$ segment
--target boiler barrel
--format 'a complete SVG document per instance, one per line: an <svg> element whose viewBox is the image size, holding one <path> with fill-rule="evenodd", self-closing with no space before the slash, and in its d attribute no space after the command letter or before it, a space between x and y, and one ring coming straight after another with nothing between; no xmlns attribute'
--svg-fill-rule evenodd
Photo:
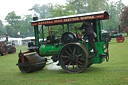
<svg viewBox="0 0 128 85"><path fill-rule="evenodd" d="M21 72L25 73L29 73L35 71L40 70L44 68L46 64L46 58L42 57L37 54L28 54L30 55L25 55L24 58L24 62L22 62L22 59L19 59L18 62L17 66L18 64L20 71L21 69Z"/></svg>

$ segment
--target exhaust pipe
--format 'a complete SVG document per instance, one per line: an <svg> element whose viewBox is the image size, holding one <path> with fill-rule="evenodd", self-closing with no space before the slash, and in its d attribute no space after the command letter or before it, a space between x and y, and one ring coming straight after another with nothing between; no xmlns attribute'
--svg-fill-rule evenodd
<svg viewBox="0 0 128 85"><path fill-rule="evenodd" d="M38 54L35 53L34 54L29 54L21 57L25 57L23 59L22 58L20 58L20 56L19 56L18 64L17 65L18 65L21 72L23 72L23 73L30 73L31 72L37 71L43 69L45 66L46 65L46 61L47 61L45 57L41 57ZM20 53L19 53L20 54ZM23 55L23 54L22 54ZM24 60L23 60L24 59Z"/></svg>

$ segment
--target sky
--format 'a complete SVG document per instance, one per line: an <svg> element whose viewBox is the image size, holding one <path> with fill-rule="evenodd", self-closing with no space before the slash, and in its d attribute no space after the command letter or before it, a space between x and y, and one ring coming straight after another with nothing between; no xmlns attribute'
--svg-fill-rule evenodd
<svg viewBox="0 0 128 85"><path fill-rule="evenodd" d="M40 5L45 4L46 4L50 3L55 4L65 5L66 1L67 0L2 0L0 3L0 20L4 21L2 22L5 23L4 18L5 20L5 18L9 12L15 11L17 15L23 16L24 15L30 14L30 11L27 10L33 7L31 6L34 6L34 4L42 4ZM123 3L128 6L128 0L122 0ZM111 1L120 1L118 0L108 0Z"/></svg>
<svg viewBox="0 0 128 85"><path fill-rule="evenodd" d="M16 12L16 14L21 16L29 14L31 12L28 12L28 8L29 9L33 8L31 7L35 5L33 4L42 4L40 5L45 4L46 4L50 3L55 4L65 5L66 1L67 0L2 0L0 3L0 21L1 19L4 23L4 20L8 13L14 11Z"/></svg>

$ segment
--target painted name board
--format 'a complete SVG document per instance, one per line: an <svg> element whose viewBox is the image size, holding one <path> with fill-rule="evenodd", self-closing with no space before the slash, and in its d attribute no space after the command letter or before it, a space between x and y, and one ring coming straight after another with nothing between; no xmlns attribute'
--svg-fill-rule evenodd
<svg viewBox="0 0 128 85"><path fill-rule="evenodd" d="M100 19L104 18L104 14L99 14L101 15L92 15L88 16L74 17L69 18L59 19L49 20L36 22L32 22L31 24L32 26L41 25L55 24L56 24L68 22L78 21L85 20L96 19Z"/></svg>

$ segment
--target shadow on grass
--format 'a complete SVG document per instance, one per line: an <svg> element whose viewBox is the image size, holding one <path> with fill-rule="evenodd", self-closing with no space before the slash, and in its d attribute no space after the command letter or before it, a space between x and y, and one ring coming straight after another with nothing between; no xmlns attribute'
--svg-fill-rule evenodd
<svg viewBox="0 0 128 85"><path fill-rule="evenodd" d="M86 68L83 73L93 73L98 71L99 72L105 71L104 70L104 68L98 67L94 66L96 67L92 66L87 68Z"/></svg>
<svg viewBox="0 0 128 85"><path fill-rule="evenodd" d="M41 77L46 76L53 75L51 76L55 75L53 76L58 75L63 75L64 76L65 75L66 76L70 74L71 75L77 75L81 74L79 75L83 74L81 75L85 74L89 74L100 73L105 71L105 68L104 68L97 66L93 66L86 68L83 72L79 73L74 73L76 74L72 73L68 73L63 70L64 69L54 70L49 70L45 68L44 69L33 72L29 73L23 73L19 71L17 74L21 76L25 76L23 75L27 76L31 76L30 75L38 77L39 76L43 76Z"/></svg>

